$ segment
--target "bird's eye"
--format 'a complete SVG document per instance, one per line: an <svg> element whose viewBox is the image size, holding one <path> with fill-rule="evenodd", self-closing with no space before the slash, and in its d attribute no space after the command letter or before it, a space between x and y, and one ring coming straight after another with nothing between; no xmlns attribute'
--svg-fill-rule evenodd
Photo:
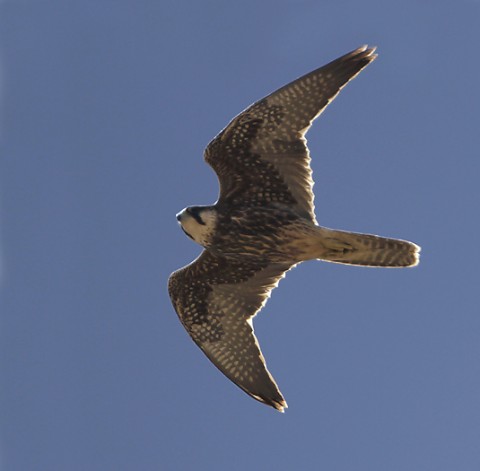
<svg viewBox="0 0 480 471"><path fill-rule="evenodd" d="M206 225L204 221L202 219L199 212L198 208L188 208L187 211L187 213L195 219L198 224L202 225Z"/></svg>

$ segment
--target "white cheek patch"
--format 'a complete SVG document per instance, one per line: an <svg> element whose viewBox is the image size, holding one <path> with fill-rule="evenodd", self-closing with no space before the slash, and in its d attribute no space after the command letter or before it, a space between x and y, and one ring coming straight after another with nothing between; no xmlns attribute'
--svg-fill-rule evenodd
<svg viewBox="0 0 480 471"><path fill-rule="evenodd" d="M211 210L205 210L207 211L202 212L201 217L205 225L204 227L207 227L209 231L213 231L215 227L216 223L217 215L215 211Z"/></svg>
<svg viewBox="0 0 480 471"><path fill-rule="evenodd" d="M216 218L216 214L212 211L205 211L201 213L201 218L204 223L205 224L201 224L191 216L187 215L181 222L184 231L188 233L194 241L198 243L203 246L207 246L213 232L215 228Z"/></svg>

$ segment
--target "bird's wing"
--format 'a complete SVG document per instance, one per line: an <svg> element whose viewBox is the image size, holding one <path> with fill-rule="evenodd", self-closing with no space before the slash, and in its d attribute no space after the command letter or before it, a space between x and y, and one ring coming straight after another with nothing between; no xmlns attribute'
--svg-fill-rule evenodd
<svg viewBox="0 0 480 471"><path fill-rule="evenodd" d="M240 260L223 258L206 250L190 264L172 274L169 280L169 293L174 307L182 323L192 338L219 370L252 397L281 411L288 406L267 367L253 330L252 319L266 302L272 289L276 287L279 281L292 265L264 263L255 257L245 257Z"/></svg>
<svg viewBox="0 0 480 471"><path fill-rule="evenodd" d="M342 88L376 57L374 53L375 49L364 46L355 50L312 72L290 83L252 105L232 120L229 124L206 148L205 159L216 172L220 183L219 203L261 205L273 202L285 204L294 208L301 215L315 221L312 172L310 166L310 158L305 135L312 123L335 97Z"/></svg>

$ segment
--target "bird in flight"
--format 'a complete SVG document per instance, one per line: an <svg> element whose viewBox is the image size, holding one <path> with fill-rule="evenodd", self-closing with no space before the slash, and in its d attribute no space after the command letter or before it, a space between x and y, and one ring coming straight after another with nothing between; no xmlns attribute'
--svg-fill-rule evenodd
<svg viewBox="0 0 480 471"><path fill-rule="evenodd" d="M363 46L297 79L250 106L236 117L210 142L205 151L205 161L216 171L221 189L215 205L187 207L176 216L184 233L205 248L197 259L172 274L169 279L169 295L182 324L195 342L218 369L250 396L282 412L288 405L268 369L253 329L252 319L265 304L273 290L289 269L301 262L314 259L343 264L376 267L410 267L418 264L420 248L411 242L365 234L330 229L317 224L314 209L313 183L309 152L305 135L314 121L347 83L376 58L375 49Z"/></svg>

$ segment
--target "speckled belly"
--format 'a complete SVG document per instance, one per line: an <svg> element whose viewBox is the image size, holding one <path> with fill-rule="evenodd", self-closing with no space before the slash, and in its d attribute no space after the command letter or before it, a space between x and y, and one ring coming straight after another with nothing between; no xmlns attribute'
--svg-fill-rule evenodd
<svg viewBox="0 0 480 471"><path fill-rule="evenodd" d="M311 222L298 216L293 212L276 208L271 209L263 208L251 208L245 211L238 210L229 214L221 215L211 244L210 248L226 255L258 256L273 262L297 262L304 258L305 249L309 242L317 239L318 228Z"/></svg>

